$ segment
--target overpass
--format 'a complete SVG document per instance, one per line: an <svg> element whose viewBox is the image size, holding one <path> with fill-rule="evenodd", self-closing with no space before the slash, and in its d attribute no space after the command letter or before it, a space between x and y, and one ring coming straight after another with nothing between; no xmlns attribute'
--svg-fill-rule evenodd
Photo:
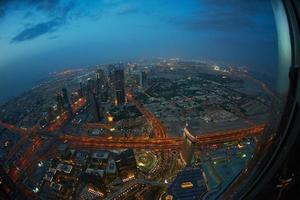
<svg viewBox="0 0 300 200"><path fill-rule="evenodd" d="M125 137L108 137L86 136L78 136L69 134L69 135L60 135L58 139L70 145L70 147L77 148L83 148L90 149L97 148L120 149L128 148L147 149L160 149L164 150L169 149L181 149L183 146L183 138L181 137L156 138L138 137L127 138ZM243 139L249 137L257 136L261 134L264 129L264 124L262 124L246 128L217 132L206 133L202 135L194 137L196 138L195 144L200 146L202 145L220 143Z"/></svg>
<svg viewBox="0 0 300 200"><path fill-rule="evenodd" d="M130 92L128 92L127 95L127 99L132 102L145 117L149 123L153 126L153 129L155 137L163 138L167 137L166 130L166 129L159 119L158 119L147 109L138 101L134 98L132 93Z"/></svg>
<svg viewBox="0 0 300 200"><path fill-rule="evenodd" d="M156 138L136 137L132 138L120 137L109 138L105 137L80 136L68 135L60 135L58 139L68 144L72 148L78 148L93 149L97 148L114 149L135 148L138 149L158 149L156 150L165 149L178 149L182 144L181 138Z"/></svg>
<svg viewBox="0 0 300 200"><path fill-rule="evenodd" d="M250 127L238 129L229 130L213 132L204 133L204 134L197 136L196 137L197 143L200 144L207 144L220 143L232 141L236 140L240 140L245 138L252 137L260 135L263 131L265 126L265 124L261 124L259 125L255 125Z"/></svg>

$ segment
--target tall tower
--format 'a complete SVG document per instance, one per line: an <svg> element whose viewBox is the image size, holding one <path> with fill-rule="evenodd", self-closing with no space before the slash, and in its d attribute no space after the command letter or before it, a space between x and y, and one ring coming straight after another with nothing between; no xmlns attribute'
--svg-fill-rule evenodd
<svg viewBox="0 0 300 200"><path fill-rule="evenodd" d="M88 92L87 99L90 105L90 110L93 115L93 120L97 122L98 121L102 120L102 113L100 109L99 100L96 93L95 82L93 79L88 79L87 85L88 89Z"/></svg>
<svg viewBox="0 0 300 200"><path fill-rule="evenodd" d="M114 76L115 94L115 100L117 105L121 105L125 103L125 85L124 74L124 70L122 69L116 69L114 72Z"/></svg>
<svg viewBox="0 0 300 200"><path fill-rule="evenodd" d="M145 71L141 71L140 76L140 86L144 88L146 86L147 80L147 76Z"/></svg>
<svg viewBox="0 0 300 200"><path fill-rule="evenodd" d="M80 96L86 96L86 93L84 84L82 82L78 83L80 84L80 90L79 88Z"/></svg>
<svg viewBox="0 0 300 200"><path fill-rule="evenodd" d="M186 126L183 131L183 137L184 141L183 142L183 146L181 154L183 159L186 163L186 165L190 165L193 157L195 146L197 140L196 137L191 134L187 128L187 126Z"/></svg>
<svg viewBox="0 0 300 200"><path fill-rule="evenodd" d="M63 96L59 93L56 94L57 107L58 113L61 114L64 110L64 101Z"/></svg>
<svg viewBox="0 0 300 200"><path fill-rule="evenodd" d="M62 91L64 100L65 106L67 110L72 117L73 113L70 102L68 97L68 93L66 88L62 88Z"/></svg>
<svg viewBox="0 0 300 200"><path fill-rule="evenodd" d="M54 111L52 107L50 106L47 111L47 120L49 124L53 119L54 121Z"/></svg>
<svg viewBox="0 0 300 200"><path fill-rule="evenodd" d="M102 86L104 83L104 71L102 69L98 68L96 72L96 92L97 96L101 97L100 96L102 91L101 92Z"/></svg>

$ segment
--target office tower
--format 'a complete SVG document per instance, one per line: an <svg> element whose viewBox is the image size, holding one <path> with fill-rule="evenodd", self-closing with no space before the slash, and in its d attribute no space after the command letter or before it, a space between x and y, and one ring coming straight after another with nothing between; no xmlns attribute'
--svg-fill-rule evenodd
<svg viewBox="0 0 300 200"><path fill-rule="evenodd" d="M89 78L87 80L87 91L88 95L87 96L91 95L92 93L93 91L94 93L95 88L95 84L93 79Z"/></svg>
<svg viewBox="0 0 300 200"><path fill-rule="evenodd" d="M59 93L56 94L57 107L58 113L61 114L64 110L64 101L63 96Z"/></svg>
<svg viewBox="0 0 300 200"><path fill-rule="evenodd" d="M73 115L73 113L70 101L69 101L67 89L66 88L62 88L62 92L64 100L65 106L65 107L71 116Z"/></svg>
<svg viewBox="0 0 300 200"><path fill-rule="evenodd" d="M145 71L141 71L140 76L140 85L141 87L145 87L147 83L147 76Z"/></svg>
<svg viewBox="0 0 300 200"><path fill-rule="evenodd" d="M101 106L99 100L99 98L97 96L95 86L95 82L94 80L89 78L87 81L87 99L90 105L90 111L93 115L93 121L101 121L103 118L101 110Z"/></svg>
<svg viewBox="0 0 300 200"><path fill-rule="evenodd" d="M191 163L195 148L195 145L197 141L197 139L189 132L188 127L185 127L183 132L183 136L184 140L183 139L183 144L182 153L181 151L184 161L185 161L187 166L189 166Z"/></svg>
<svg viewBox="0 0 300 200"><path fill-rule="evenodd" d="M79 84L80 84L79 94L82 98L82 96L86 96L85 87L84 89L84 85L81 81Z"/></svg>
<svg viewBox="0 0 300 200"><path fill-rule="evenodd" d="M125 180L129 178L129 177L133 175L133 177L134 177L137 171L137 165L133 149L130 148L117 155L115 159L118 172L119 172L121 179Z"/></svg>
<svg viewBox="0 0 300 200"><path fill-rule="evenodd" d="M104 85L104 77L105 79L104 71L101 69L97 69L96 74L96 93L99 98L101 97L102 93L102 89Z"/></svg>
<svg viewBox="0 0 300 200"><path fill-rule="evenodd" d="M95 121L102 121L103 119L102 112L101 112L99 103L98 98L94 92L92 92L92 100L91 105L93 116Z"/></svg>
<svg viewBox="0 0 300 200"><path fill-rule="evenodd" d="M124 70L122 69L116 69L114 72L114 77L115 95L115 101L116 105L121 105L125 103L125 85L124 74Z"/></svg>
<svg viewBox="0 0 300 200"><path fill-rule="evenodd" d="M109 94L109 89L108 82L106 81L103 86L102 91L103 89L101 97L102 102L107 102Z"/></svg>

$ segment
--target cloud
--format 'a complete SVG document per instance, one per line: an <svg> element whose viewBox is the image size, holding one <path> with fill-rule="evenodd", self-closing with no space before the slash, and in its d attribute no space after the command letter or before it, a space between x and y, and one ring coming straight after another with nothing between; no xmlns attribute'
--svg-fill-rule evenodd
<svg viewBox="0 0 300 200"><path fill-rule="evenodd" d="M29 5L34 6L38 9L48 11L55 10L58 6L60 2L60 0L25 0L25 1L23 0L23 2L28 4Z"/></svg>
<svg viewBox="0 0 300 200"><path fill-rule="evenodd" d="M120 15L124 15L137 13L138 11L137 7L132 5L126 5L119 7L117 10L117 14Z"/></svg>
<svg viewBox="0 0 300 200"><path fill-rule="evenodd" d="M42 23L37 24L31 27L25 29L18 34L13 38L12 37L11 43L22 42L22 41L31 40L36 38L44 34L53 32L57 30L63 23L63 21L55 19L53 20Z"/></svg>
<svg viewBox="0 0 300 200"><path fill-rule="evenodd" d="M228 32L248 30L259 29L267 28L262 26L263 21L258 22L256 19L257 15L262 20L271 16L273 12L268 12L271 10L264 10L271 7L266 0L253 0L249 1L237 0L202 0L198 1L199 5L188 17L174 16L161 17L166 21L172 24L178 25L192 31L207 31L205 30L213 31Z"/></svg>
<svg viewBox="0 0 300 200"><path fill-rule="evenodd" d="M36 5L43 6L39 8L42 9L53 9L53 6L56 6L55 11L55 16L50 19L50 20L33 25L27 26L22 31L12 38L11 43L22 42L28 40L32 40L40 36L45 34L54 32L58 30L61 26L65 24L68 19L69 14L75 7L75 3L71 2L62 6L57 6L57 1L50 1L53 3L47 3L47 1L41 1L46 3L40 5L40 2ZM39 0L30 0L31 3L35 3ZM56 2L55 5L53 2Z"/></svg>
<svg viewBox="0 0 300 200"><path fill-rule="evenodd" d="M15 0L0 0L0 19L5 17L7 12L7 11L11 10L18 9L22 8L24 6L28 6L32 7L37 10L45 11L50 12L54 11L58 6L60 2L60 0L21 0L23 1Z"/></svg>

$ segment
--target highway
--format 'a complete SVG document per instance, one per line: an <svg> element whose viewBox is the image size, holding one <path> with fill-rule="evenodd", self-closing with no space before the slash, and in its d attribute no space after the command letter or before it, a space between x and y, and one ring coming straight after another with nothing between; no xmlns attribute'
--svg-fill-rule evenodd
<svg viewBox="0 0 300 200"><path fill-rule="evenodd" d="M157 118L149 111L140 103L134 98L132 93L130 92L128 92L127 95L127 99L132 102L145 117L150 124L152 124L155 137L162 138L166 138L167 136L166 131L167 133L166 129L158 118Z"/></svg>
<svg viewBox="0 0 300 200"><path fill-rule="evenodd" d="M68 144L74 148L85 148L89 149L98 148L121 149L126 148L149 149L160 149L164 150L169 149L182 149L183 138L179 137L156 138L138 137L126 138L128 137L108 137L86 136L76 136L72 134L66 135L60 135L58 139ZM239 140L249 137L257 136L263 132L264 128L264 124L258 125L247 128L217 132L205 133L201 135L196 137L198 145L209 144L221 143L230 141Z"/></svg>
<svg viewBox="0 0 300 200"><path fill-rule="evenodd" d="M84 124L83 124L82 128L89 129L108 129L108 130L112 128L113 128L114 123L113 125L113 123L108 124L100 123L86 123Z"/></svg>
<svg viewBox="0 0 300 200"><path fill-rule="evenodd" d="M111 138L99 137L84 136L64 135L59 136L59 140L69 144L70 147L79 148L86 148L90 149L97 148L120 149L128 148L145 149L156 149L160 150L167 149L176 149L181 146L182 142L180 138L154 138L136 137L132 138L120 137Z"/></svg>

